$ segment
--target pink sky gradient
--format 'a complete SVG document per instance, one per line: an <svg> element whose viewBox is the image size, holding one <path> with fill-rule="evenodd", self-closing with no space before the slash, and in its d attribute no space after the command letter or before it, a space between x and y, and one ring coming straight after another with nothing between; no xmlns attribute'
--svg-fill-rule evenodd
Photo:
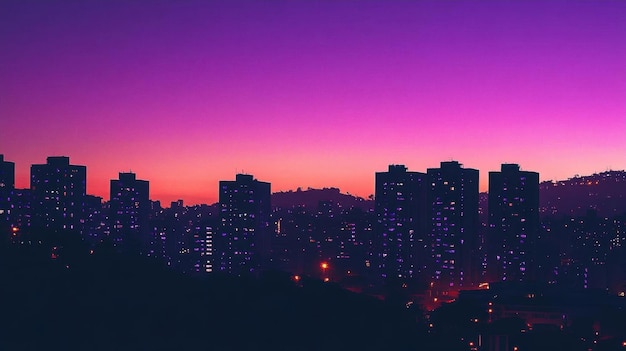
<svg viewBox="0 0 626 351"><path fill-rule="evenodd" d="M151 198L166 202L182 198L188 203L217 202L218 180L231 180L238 171L272 183L272 191L311 187L339 187L342 191L365 197L374 192L374 174L393 162L407 165L410 170L423 172L445 160L455 160L481 171L481 190L487 191L487 171L498 170L502 162L518 163L526 170L539 171L541 180L560 179L612 169L626 169L626 1L192 1L36 1L8 0L0 4L0 153L16 164L17 187L29 187L29 165L44 162L48 155L67 155L72 163L87 165L89 193L109 198L109 180L130 169L141 179L150 180Z"/></svg>

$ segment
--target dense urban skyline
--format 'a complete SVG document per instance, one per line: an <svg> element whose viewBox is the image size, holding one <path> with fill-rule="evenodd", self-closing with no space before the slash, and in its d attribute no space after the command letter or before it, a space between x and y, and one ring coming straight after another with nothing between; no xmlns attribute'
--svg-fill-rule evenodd
<svg viewBox="0 0 626 351"><path fill-rule="evenodd" d="M0 68L0 152L16 165L16 187L28 188L30 165L43 163L48 155L70 155L73 164L87 165L88 193L108 198L109 182L121 172L131 171L150 182L151 198L167 202L182 198L189 204L217 202L218 182L242 171L272 183L272 191L334 186L363 198L374 193L374 173L385 170L388 164L402 164L420 173L444 160L455 160L480 171L480 191L487 191L488 171L497 171L502 163L519 163L524 170L539 171L542 180L561 179L613 169L625 169L626 94L626 24L626 3L619 1L589 2L433 2L307 2L166 2L67 1L50 3L35 1L4 1L0 6L0 44L4 48Z"/></svg>
<svg viewBox="0 0 626 351"><path fill-rule="evenodd" d="M135 173L122 173L110 183L111 202L103 203L101 198L86 194L87 166L71 164L69 157L48 157L45 164L31 165L31 189L14 189L14 164L0 156L0 229L11 244L41 243L33 237L42 234L54 239L59 234L67 238L77 235L84 244L98 249L107 247L119 253L151 257L182 273L201 274L216 272L239 274L268 270L317 275L339 280L356 275L365 277L372 287L400 280L430 287L433 293L445 294L498 281L534 281L606 288L622 294L624 266L612 260L623 256L624 194L626 171L612 171L545 185L539 183L539 173L520 171L517 164L503 164L500 172L489 172L489 197L479 195L478 170L464 167L456 161L442 161L439 168L428 168L426 173L408 171L404 165L390 165L387 172L376 172L375 203L352 205L336 188L320 190L325 194L309 206L303 198L317 190L281 193L292 198L288 206L272 206L271 183L257 180L251 175L237 174L234 180L219 181L220 198L217 206L184 206L182 199L166 207L149 199L149 181L137 179ZM50 246L50 257L55 260L64 255L61 243Z"/></svg>
<svg viewBox="0 0 626 351"><path fill-rule="evenodd" d="M64 159L64 162L71 162L76 167L81 167L85 169L82 171L86 173L86 182L87 194L101 197L105 201L111 200L111 187L107 188L104 193L94 193L89 190L89 165L77 165L70 156L47 156L45 162L29 165L29 177L32 177L33 167L37 168L53 159ZM155 197L151 190L149 194L149 199L155 201L160 201L166 206L170 203L183 201L187 205L217 204L218 200L210 202L188 202L175 194L173 194L170 201ZM14 167L12 172L17 173L18 165L12 160L7 158L6 155L0 154L2 161L13 163L12 167ZM375 184L373 184L371 193L367 196L345 192L350 195L364 198L368 198L375 195ZM31 188L32 180L24 186L20 186L16 180L14 186L18 189L27 189ZM138 176L132 170L125 172L119 172L118 176L127 175ZM243 172L239 172L230 176L249 176L251 177L256 175ZM440 161L443 163L457 163L463 166L464 164L457 160ZM395 167L406 168L405 165L395 164L390 164L387 166L391 168ZM482 174L482 172L477 172L481 183L483 177L489 177L489 174ZM272 190L272 193L286 191L295 191L298 189L283 189L279 190ZM564 179L544 179L541 181L552 181L556 182L566 180ZM212 186L219 190L219 184L225 180L219 180ZM326 188L334 188L344 193L344 190L330 184ZM486 193L490 191L488 187L484 189L479 187L480 193ZM423 170L407 169L413 173L426 171L427 169ZM114 178L110 178L109 184L118 181ZM374 180L379 172L384 170L378 170L374 175ZM141 182L148 182L152 183L150 179L146 179ZM522 170L529 171L533 171L525 168L521 167ZM273 184L271 179L267 179L268 182ZM307 189L316 189L309 186ZM579 173L574 176L580 176ZM519 168L519 165L514 165ZM539 173L536 174L539 178ZM571 177L566 179L573 179ZM488 172L493 173L494 171Z"/></svg>
<svg viewBox="0 0 626 351"><path fill-rule="evenodd" d="M119 349L133 345L171 345L196 348L208 342L231 349L275 349L277 345L303 344L303 331L312 332L308 325L325 325L314 335L324 335L324 349L468 350L554 350L565 345L568 350L605 351L624 346L626 295L626 171L612 171L541 185L538 172L521 171L516 164L501 164L501 172L489 172L489 196L479 196L478 171L451 161L442 161L439 168L428 168L426 173L408 171L404 165L390 165L387 172L376 172L375 203L341 194L337 188L275 194L292 198L285 205L272 206L271 184L245 174L220 182L218 206L185 206L181 200L166 207L149 199L150 181L138 179L135 173L122 173L110 182L111 202L86 194L87 166L71 164L69 157L48 157L45 164L32 165L31 189L14 189L14 164L0 155L0 273L7 286L10 325L31 325L30 334L17 327L4 342L12 349L39 348L53 338L65 349L84 349L87 344ZM250 336L245 344L235 344L229 335L240 335L243 330ZM379 344L364 341L358 334L373 335ZM68 324L76 333L65 334ZM31 333L40 328L46 333Z"/></svg>

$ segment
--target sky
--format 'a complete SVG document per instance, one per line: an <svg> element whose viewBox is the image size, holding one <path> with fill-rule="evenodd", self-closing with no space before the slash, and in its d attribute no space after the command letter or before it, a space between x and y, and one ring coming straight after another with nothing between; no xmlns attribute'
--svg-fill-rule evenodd
<svg viewBox="0 0 626 351"><path fill-rule="evenodd" d="M539 172L541 181L562 179L614 169L626 169L626 1L303 1L89 0L59 1L5 0L0 3L0 154L16 164L16 187L28 188L30 165L45 163L48 156L70 156L70 162L87 166L87 192L109 199L109 182L121 172L133 172L150 183L150 198L166 203L182 198L186 204L216 203L219 180L230 180L243 172L272 183L272 192L308 187L335 187L363 198L374 193L374 174L393 164L404 164L413 172L438 167L441 161L455 160L480 171L480 189L487 192L489 171L499 170L501 163L519 163L522 169Z"/></svg>

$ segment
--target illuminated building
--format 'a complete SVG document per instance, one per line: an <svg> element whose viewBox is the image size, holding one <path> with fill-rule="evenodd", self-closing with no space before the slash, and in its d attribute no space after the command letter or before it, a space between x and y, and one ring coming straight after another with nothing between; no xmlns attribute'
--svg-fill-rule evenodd
<svg viewBox="0 0 626 351"><path fill-rule="evenodd" d="M539 230L539 174L535 172L520 171L518 164L502 164L500 172L489 172L489 187L488 220L489 225L488 238L489 251L488 256L488 270L491 280L523 281L533 276L533 257L532 259L533 246L536 241Z"/></svg>
<svg viewBox="0 0 626 351"><path fill-rule="evenodd" d="M403 280L417 278L425 269L427 254L427 244L425 240L426 211L426 174L417 172L408 172L404 165L390 165L387 172L377 172L375 183L375 210L377 221L377 230L375 238L375 253L378 259L377 263L380 277L384 279L395 278Z"/></svg>
<svg viewBox="0 0 626 351"><path fill-rule="evenodd" d="M30 228L32 225L32 207L33 201L31 189L14 189L10 201L11 213L10 218L10 222L12 226L20 228Z"/></svg>
<svg viewBox="0 0 626 351"><path fill-rule="evenodd" d="M33 226L55 230L68 230L81 232L83 228L86 196L86 167L81 165L71 165L68 157L48 157L46 164L31 165L31 173L30 186L33 198L32 210L33 216Z"/></svg>
<svg viewBox="0 0 626 351"><path fill-rule="evenodd" d="M0 230L7 229L10 224L12 215L12 209L11 198L15 189L15 164L4 160L4 155L0 154Z"/></svg>
<svg viewBox="0 0 626 351"><path fill-rule="evenodd" d="M151 221L153 225L152 246L153 250L149 254L153 256L163 258L171 268L181 273L199 275L213 272L213 245L214 229L218 223L212 206L203 205L185 206L182 199L171 203L171 208L158 210Z"/></svg>
<svg viewBox="0 0 626 351"><path fill-rule="evenodd" d="M479 272L480 260L477 252L478 242L479 214L479 172L475 169L463 168L459 162L453 161L440 163L440 168L431 168L427 170L429 186L428 201L430 220L429 242L430 248L430 271L435 287L443 290L460 288L466 286L471 286L477 279Z"/></svg>
<svg viewBox="0 0 626 351"><path fill-rule="evenodd" d="M218 252L219 270L229 273L238 274L255 271L265 266L269 259L270 247L270 240L272 233L269 223L269 219L271 208L270 200L271 192L271 187L270 183L258 181L251 175L237 174L235 181L220 181L219 188L220 223L218 236L214 242L214 249Z"/></svg>
<svg viewBox="0 0 626 351"><path fill-rule="evenodd" d="M86 204L85 211L85 221L83 237L87 240L88 243L93 245L98 243L105 237L107 228L106 216L103 210L102 198L97 196L87 195L85 203Z"/></svg>
<svg viewBox="0 0 626 351"><path fill-rule="evenodd" d="M203 232L199 233L194 236L194 244L195 242L194 250L198 252L199 257L194 264L194 268L196 272L201 273L209 273L213 272L213 244L214 230L212 226L206 225L200 228L203 228Z"/></svg>
<svg viewBox="0 0 626 351"><path fill-rule="evenodd" d="M119 180L111 180L110 185L110 234L117 247L123 251L138 253L149 255L150 251L150 230L148 221L151 205L149 198L149 182L144 180L137 180L135 173L119 173Z"/></svg>

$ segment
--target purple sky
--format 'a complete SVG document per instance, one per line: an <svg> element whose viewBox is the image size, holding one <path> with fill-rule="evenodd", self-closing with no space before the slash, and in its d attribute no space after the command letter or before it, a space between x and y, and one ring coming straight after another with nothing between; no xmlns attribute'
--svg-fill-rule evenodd
<svg viewBox="0 0 626 351"><path fill-rule="evenodd" d="M453 159L481 171L481 190L487 190L487 171L498 170L502 162L518 163L526 170L539 171L542 181L626 167L626 1L193 1L189 0L67 1L3 0L0 4L0 153L16 163L17 187L28 187L29 168L32 163L43 163L48 155L68 155L73 163L88 166L88 192L108 199L108 183L121 171L131 170L151 182L151 198L168 202L182 197L187 203L211 203L217 200L218 180L234 179L234 173L244 171L272 184L273 191L330 186L364 197L374 192L374 172L386 170L389 163L402 163L417 172L438 166L440 161Z"/></svg>

